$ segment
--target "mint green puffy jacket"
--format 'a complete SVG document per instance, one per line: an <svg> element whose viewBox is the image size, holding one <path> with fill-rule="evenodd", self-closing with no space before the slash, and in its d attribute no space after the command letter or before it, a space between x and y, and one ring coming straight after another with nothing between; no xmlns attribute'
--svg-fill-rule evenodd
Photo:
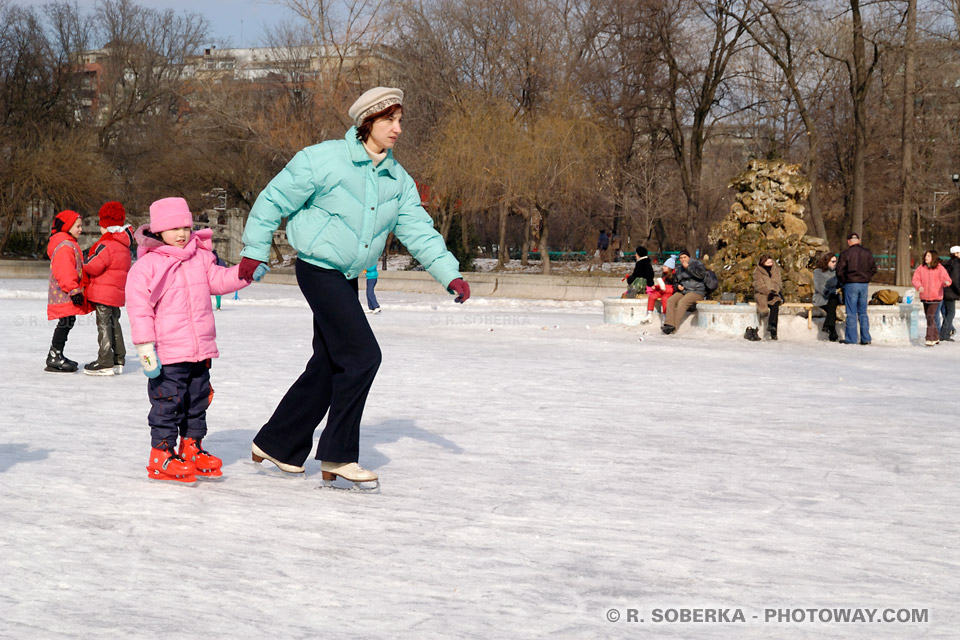
<svg viewBox="0 0 960 640"><path fill-rule="evenodd" d="M424 209L414 181L394 159L391 150L376 168L351 127L343 140L331 140L300 150L259 195L251 211L244 230L242 256L268 262L273 234L285 217L288 243L298 252L298 258L316 266L340 271L349 279L355 278L376 261L383 251L388 234L392 231L434 279L444 286L460 276L458 261L446 248L443 238L434 228L432 219Z"/></svg>

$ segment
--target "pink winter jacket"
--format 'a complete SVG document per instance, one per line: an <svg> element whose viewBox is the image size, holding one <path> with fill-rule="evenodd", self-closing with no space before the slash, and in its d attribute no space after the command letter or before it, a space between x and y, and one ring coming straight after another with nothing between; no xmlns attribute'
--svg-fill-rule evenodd
<svg viewBox="0 0 960 640"><path fill-rule="evenodd" d="M917 267L912 279L912 286L918 290L920 300L929 302L940 301L943 299L943 290L945 286L950 286L952 282L946 270L942 264L938 264L937 269L931 269L923 265ZM919 290L922 286L922 292Z"/></svg>
<svg viewBox="0 0 960 640"><path fill-rule="evenodd" d="M150 225L142 225L135 234L138 245L138 259L130 269L125 288L126 302L133 342L139 344L154 342L160 363L197 362L218 356L214 316L210 295L220 295L236 291L250 284L238 277L238 266L228 268L216 265L216 259L212 252L212 230L206 229L195 231L182 249L143 235Z"/></svg>

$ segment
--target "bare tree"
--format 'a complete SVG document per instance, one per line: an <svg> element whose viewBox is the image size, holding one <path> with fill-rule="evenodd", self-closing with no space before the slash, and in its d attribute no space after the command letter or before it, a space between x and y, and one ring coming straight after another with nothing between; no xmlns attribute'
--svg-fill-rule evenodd
<svg viewBox="0 0 960 640"><path fill-rule="evenodd" d="M808 103L810 94L815 94L824 76L805 85L803 76L817 71L818 66L811 59L815 49L804 36L810 25L818 17L812 10L811 3L803 0L744 0L744 7L730 13L731 17L741 21L743 27L758 45L783 73L783 79L805 128L807 143L806 172L811 184L809 199L809 209L816 235L827 240L826 227L820 210L818 180L819 130Z"/></svg>
<svg viewBox="0 0 960 640"><path fill-rule="evenodd" d="M743 45L741 39L747 19L745 13L737 18L731 17L737 0L665 0L657 13L657 33L662 47L661 58L666 70L666 79L662 87L664 107L669 120L665 127L680 172L680 181L686 200L684 220L687 247L698 248L702 235L700 225L700 195L705 145L716 118L717 105L724 102L722 89L729 78L730 61Z"/></svg>
<svg viewBox="0 0 960 640"><path fill-rule="evenodd" d="M915 59L917 16L917 0L908 0L904 41L904 52L902 134L901 179L901 202L896 247L896 269L895 282L899 285L907 285L910 280L910 232L912 225L912 202L911 196L913 175L914 127L914 103L916 95L916 70Z"/></svg>
<svg viewBox="0 0 960 640"><path fill-rule="evenodd" d="M6 248L15 221L25 215L30 205L74 206L78 208L91 205L106 190L108 171L98 159L90 139L75 124L77 78L69 62L69 55L57 38L52 37L39 13L0 2L0 253Z"/></svg>
<svg viewBox="0 0 960 640"><path fill-rule="evenodd" d="M849 82L849 91L852 101L854 141L851 171L851 201L850 206L851 230L859 235L863 235L865 181L868 115L867 104L874 72L880 60L880 48L877 33L873 33L869 38L866 34L860 0L849 0L851 48L848 55L841 55L820 49L824 55L843 64L847 71ZM869 57L866 50L868 41L871 49Z"/></svg>
<svg viewBox="0 0 960 640"><path fill-rule="evenodd" d="M129 0L100 0L97 11L98 37L105 45L95 61L101 68L101 99L99 143L101 148L115 156L120 163L131 158L130 150L137 154L136 131L141 126L155 126L164 121L175 120L181 107L181 90L185 59L196 52L208 36L209 22L199 14L187 12L178 17L172 10L161 11L145 8Z"/></svg>

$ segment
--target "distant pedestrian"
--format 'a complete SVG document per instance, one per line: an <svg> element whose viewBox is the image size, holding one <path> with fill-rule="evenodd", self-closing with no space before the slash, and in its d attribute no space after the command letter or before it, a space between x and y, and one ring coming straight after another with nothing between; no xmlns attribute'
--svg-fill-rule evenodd
<svg viewBox="0 0 960 640"><path fill-rule="evenodd" d="M778 322L780 305L784 302L782 291L782 278L780 268L771 256L767 254L761 254L753 274L754 289L758 315L761 320L766 319L768 332L771 340L778 340Z"/></svg>
<svg viewBox="0 0 960 640"><path fill-rule="evenodd" d="M220 257L215 249L212 249L212 253L215 259L215 264L219 267L228 267L229 265ZM221 310L222 302L222 295L215 295L215 302L216 300L215 309L217 311ZM238 291L234 292L235 298L233 299L238 299Z"/></svg>
<svg viewBox="0 0 960 640"><path fill-rule="evenodd" d="M836 329L836 311L840 301L839 290L839 283L836 270L838 258L830 252L825 252L821 254L813 273L814 289L813 304L824 310L826 316L821 331L827 332L829 340L835 342L839 339Z"/></svg>
<svg viewBox="0 0 960 640"><path fill-rule="evenodd" d="M862 245L858 233L850 233L847 237L848 248L839 255L836 271L838 278L843 287L846 318L844 343L867 345L871 343L867 310L869 283L877 272L877 266L871 252Z"/></svg>
<svg viewBox="0 0 960 640"><path fill-rule="evenodd" d="M605 229L601 229L597 242L597 250L595 255L603 262L606 262L608 258L608 251L610 243L610 238Z"/></svg>
<svg viewBox="0 0 960 640"><path fill-rule="evenodd" d="M956 302L960 297L960 246L955 245L950 248L951 257L944 266L952 282L944 291L943 305L945 312L939 335L941 341L953 341Z"/></svg>
<svg viewBox="0 0 960 640"><path fill-rule="evenodd" d="M917 291L924 308L927 326L925 342L926 346L935 346L940 341L936 323L936 313L943 299L944 288L952 285L952 281L947 271L940 262L936 251L929 250L924 253L922 264L915 270L912 280L912 285Z"/></svg>
<svg viewBox="0 0 960 640"><path fill-rule="evenodd" d="M368 313L380 313L381 309L375 294L375 289L378 278L378 272L376 262L373 265L366 269L365 273L366 287L366 296L368 309Z"/></svg>

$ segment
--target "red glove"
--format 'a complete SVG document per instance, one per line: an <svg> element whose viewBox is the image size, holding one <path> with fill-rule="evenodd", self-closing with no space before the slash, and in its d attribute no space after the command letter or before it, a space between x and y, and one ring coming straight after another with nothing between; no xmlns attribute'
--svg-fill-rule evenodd
<svg viewBox="0 0 960 640"><path fill-rule="evenodd" d="M238 277L249 282L253 281L254 273L257 267L265 263L244 256L239 264Z"/></svg>
<svg viewBox="0 0 960 640"><path fill-rule="evenodd" d="M470 289L468 283L460 277L451 281L448 285L448 289L454 293L458 294L454 301L457 303L464 303L470 296Z"/></svg>

